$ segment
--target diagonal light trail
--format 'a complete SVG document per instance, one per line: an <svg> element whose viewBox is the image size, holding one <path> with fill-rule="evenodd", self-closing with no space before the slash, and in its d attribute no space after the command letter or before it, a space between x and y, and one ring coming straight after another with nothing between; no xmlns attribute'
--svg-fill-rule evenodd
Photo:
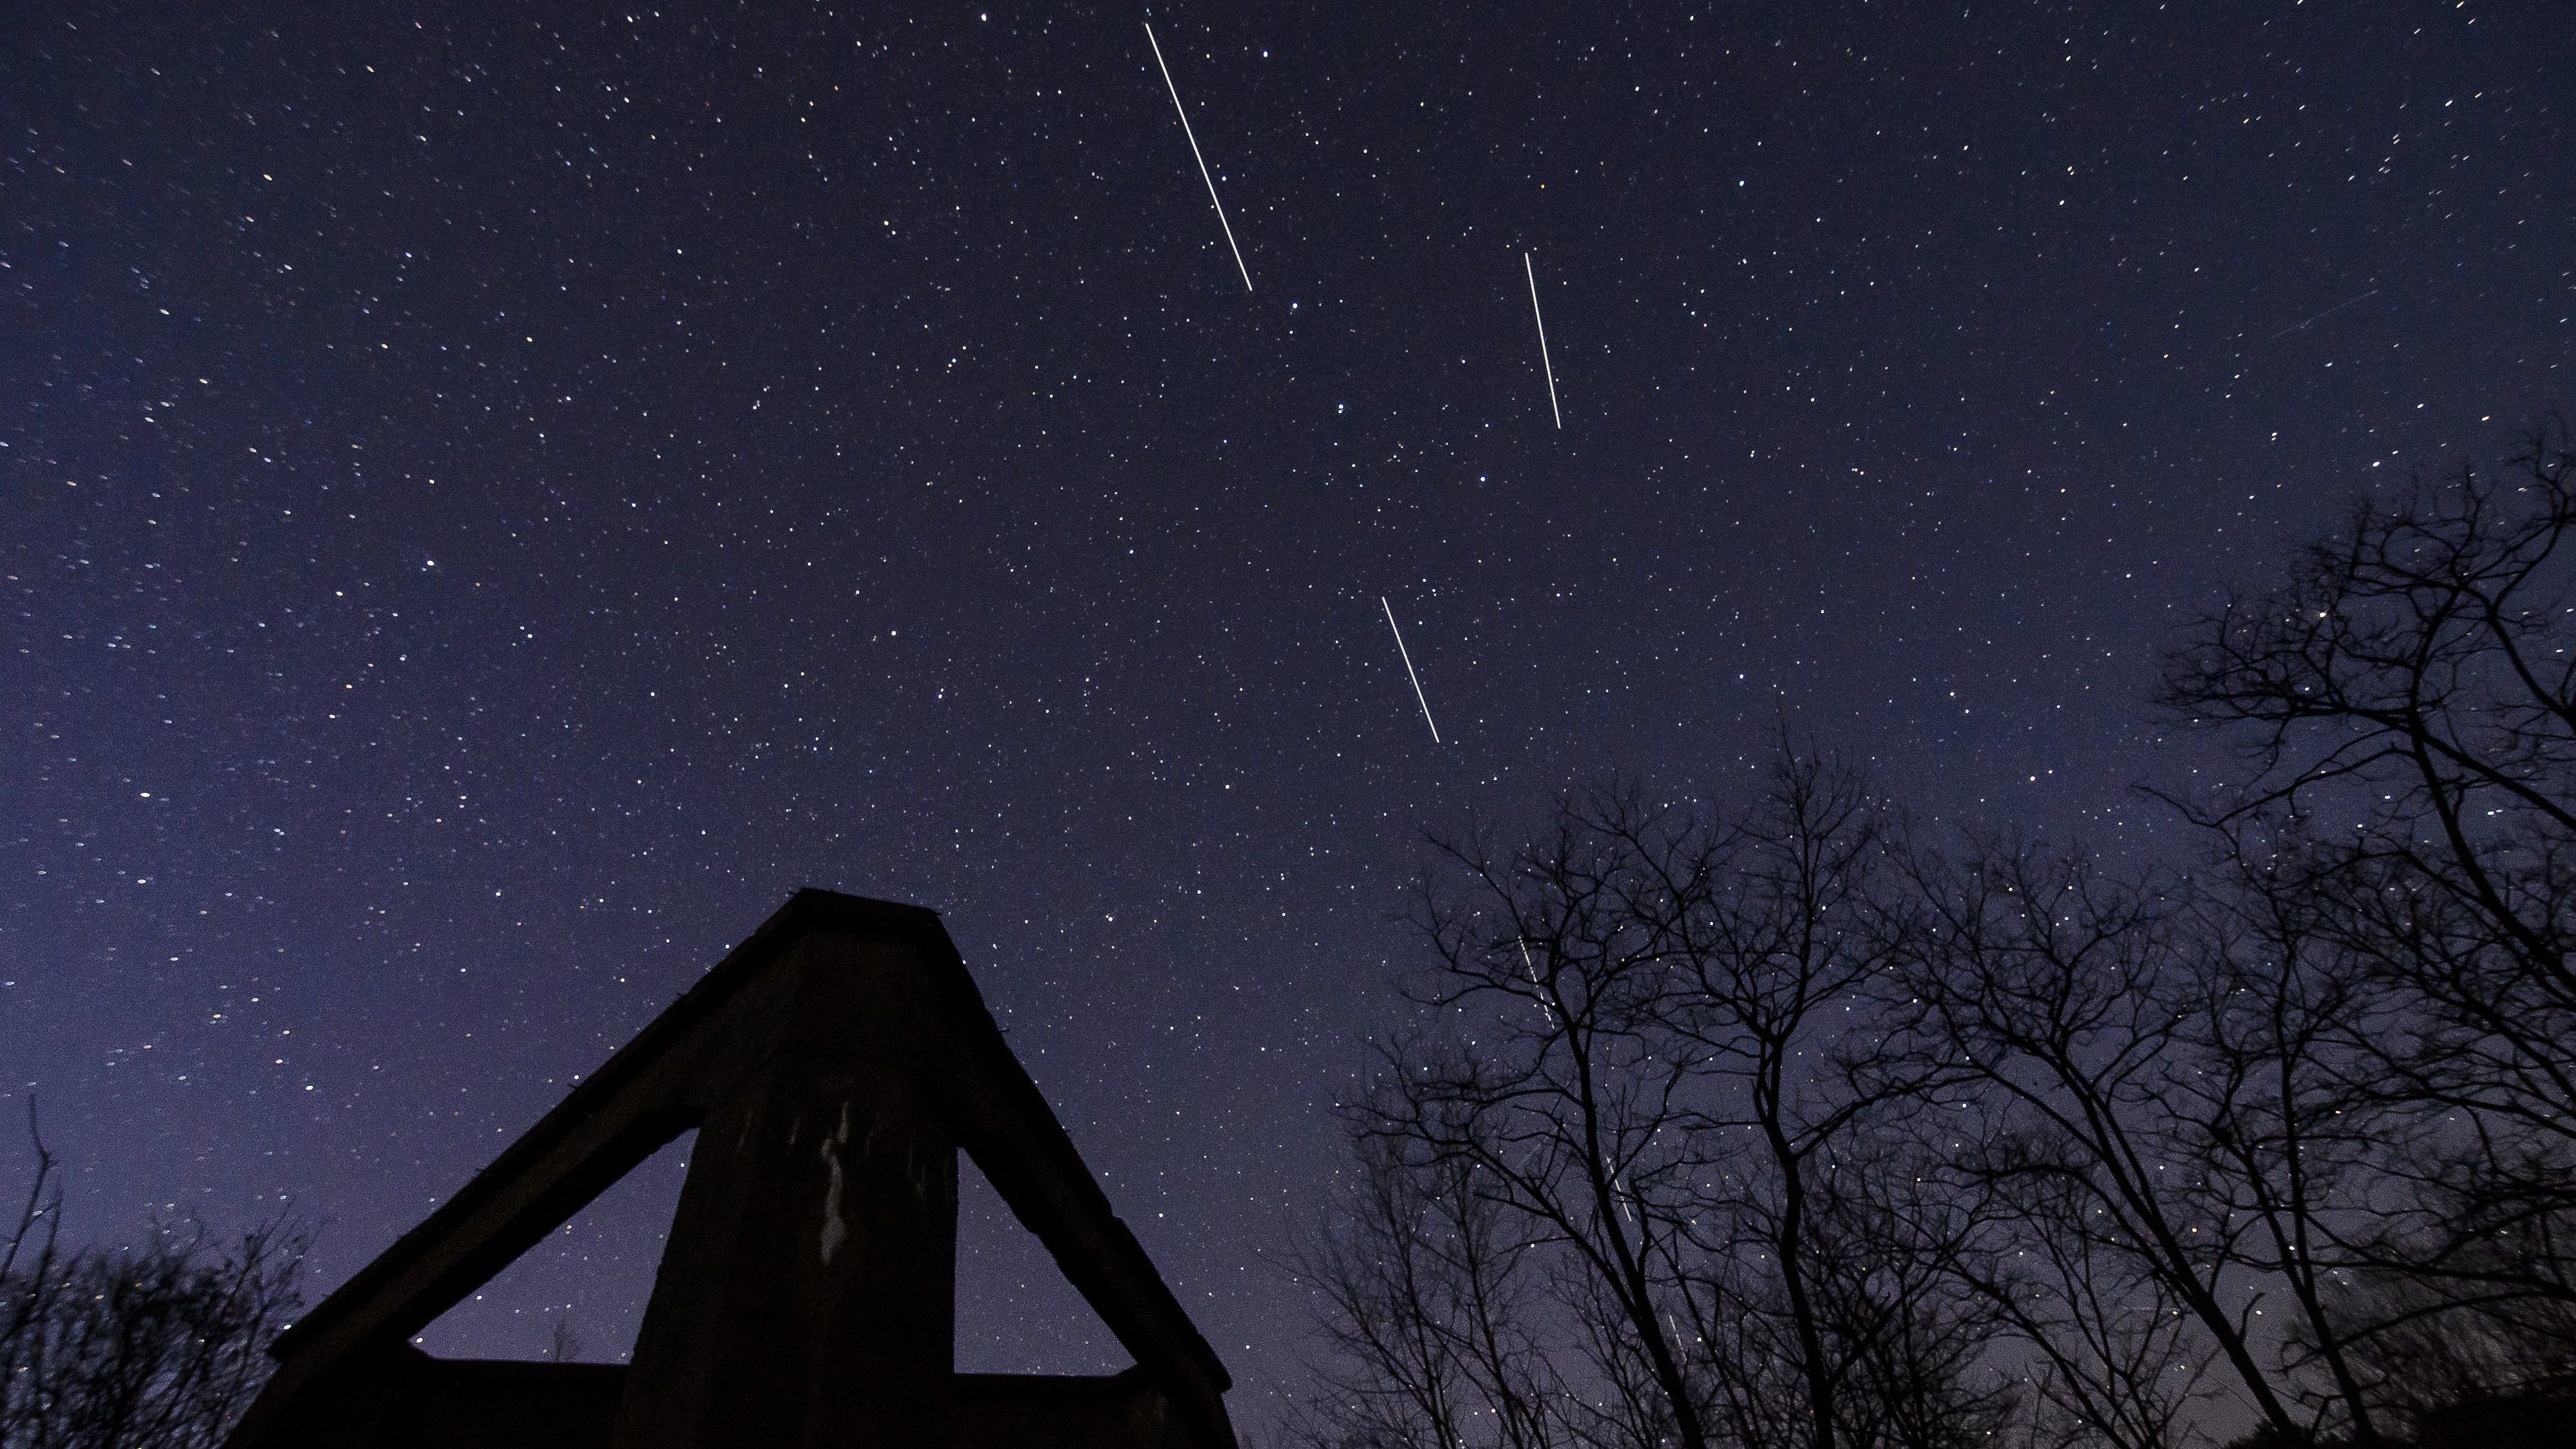
<svg viewBox="0 0 2576 1449"><path fill-rule="evenodd" d="M1540 310L1539 297L1535 286L1534 269L1530 253L1524 251L1525 273L1528 277L1542 353L1543 368L1546 372L1552 411L1557 429L1562 429L1562 420L1545 336L1543 316Z"/></svg>
<svg viewBox="0 0 2576 1449"><path fill-rule="evenodd" d="M1381 596L1381 604L1385 611L1410 680L1414 688L1435 744L1441 742L1417 676L1412 665L1391 608L1385 596Z"/></svg>
<svg viewBox="0 0 2576 1449"><path fill-rule="evenodd" d="M2292 332L2300 331L2316 322L2378 294L2380 289L2374 288L2358 296L2350 299L2271 335L2267 340L2275 340Z"/></svg>
<svg viewBox="0 0 2576 1449"><path fill-rule="evenodd" d="M1523 957L1526 970L1532 982L1537 1002L1541 1007L1551 1029L1555 1028L1556 1020L1552 1006L1543 993L1545 988L1529 951L1526 936L1515 940Z"/></svg>
<svg viewBox="0 0 2576 1449"><path fill-rule="evenodd" d="M1220 222L1249 293L1254 289L1247 267L1227 221L1210 173L1198 146L1177 90L1148 21L1144 26L1157 63L1173 99L1183 127Z"/></svg>

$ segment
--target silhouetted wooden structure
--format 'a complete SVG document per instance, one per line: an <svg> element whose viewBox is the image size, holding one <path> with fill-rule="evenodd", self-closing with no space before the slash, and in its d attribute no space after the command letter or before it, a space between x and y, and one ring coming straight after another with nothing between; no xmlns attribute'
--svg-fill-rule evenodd
<svg viewBox="0 0 2576 1449"><path fill-rule="evenodd" d="M855 1449L1235 1449L1222 1398L1230 1379L1107 1200L1000 1033L936 916L925 909L804 890L451 1199L292 1327L277 1343L278 1371L230 1442L232 1449L463 1449L467 1447ZM437 1360L409 1340L660 1147L692 1127L700 1131L630 1366ZM956 1375L953 1364L956 1153L963 1148L1137 1362L1110 1378Z"/></svg>

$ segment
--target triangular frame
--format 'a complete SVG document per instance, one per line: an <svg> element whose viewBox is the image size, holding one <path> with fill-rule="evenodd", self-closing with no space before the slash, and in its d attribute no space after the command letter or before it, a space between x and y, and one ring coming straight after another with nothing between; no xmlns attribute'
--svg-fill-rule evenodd
<svg viewBox="0 0 2576 1449"><path fill-rule="evenodd" d="M482 1443L587 1441L614 1449L712 1449L721 1444L941 1449L1020 1442L1189 1449L1236 1449L1222 1397L1231 1380L1108 1200L1000 1033L936 915L920 907L803 890L462 1189L280 1336L277 1372L230 1441L230 1449L436 1444L455 1434ZM460 1363L427 1359L408 1341L665 1144L693 1126L700 1134L630 1366ZM1125 1374L1099 1379L955 1375L952 1358L957 1150L965 1151L1137 1363Z"/></svg>

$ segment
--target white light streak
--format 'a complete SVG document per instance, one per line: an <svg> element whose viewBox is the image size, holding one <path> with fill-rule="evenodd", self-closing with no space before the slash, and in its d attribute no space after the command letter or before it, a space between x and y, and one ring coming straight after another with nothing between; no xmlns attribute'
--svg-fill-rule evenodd
<svg viewBox="0 0 2576 1449"><path fill-rule="evenodd" d="M1562 429L1562 418L1549 357L1538 293L1535 286L1534 269L1530 253L1524 251L1525 273L1528 277L1533 306L1542 352L1543 367L1546 373L1552 411L1557 429Z"/></svg>
<svg viewBox="0 0 2576 1449"><path fill-rule="evenodd" d="M1538 1001L1551 1029L1555 1028L1556 1020L1551 1005L1544 995L1545 989L1528 948L1527 939L1523 937L1515 940L1524 961L1525 967L1536 993Z"/></svg>
<svg viewBox="0 0 2576 1449"><path fill-rule="evenodd" d="M1227 221L1210 173L1198 146L1177 90L1148 21L1144 26L1157 63L1172 97L1187 139L1208 190L1217 215L1249 293L1254 289L1247 267Z"/></svg>
<svg viewBox="0 0 2576 1449"><path fill-rule="evenodd" d="M2275 340L2292 332L2299 331L2325 318L2378 294L2380 289L2374 288L2368 291L2273 334L2268 340Z"/></svg>
<svg viewBox="0 0 2576 1449"><path fill-rule="evenodd" d="M1381 603L1397 643L1410 680L1415 691L1435 744L1441 742L1417 676L1411 663L1392 609L1385 596L1381 596Z"/></svg>

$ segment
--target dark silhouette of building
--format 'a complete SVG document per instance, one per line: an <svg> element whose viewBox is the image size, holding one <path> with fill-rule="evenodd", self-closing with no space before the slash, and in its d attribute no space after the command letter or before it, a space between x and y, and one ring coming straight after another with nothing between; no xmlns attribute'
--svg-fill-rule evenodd
<svg viewBox="0 0 2576 1449"><path fill-rule="evenodd" d="M468 1447L853 1449L1235 1449L1222 1398L1230 1379L1100 1189L999 1031L936 916L923 908L804 890L460 1191L280 1338L276 1374L230 1441L231 1449ZM700 1132L630 1366L437 1360L409 1340L651 1154L691 1127ZM952 1364L957 1152L965 1150L1137 1362L1108 1377L957 1375Z"/></svg>

